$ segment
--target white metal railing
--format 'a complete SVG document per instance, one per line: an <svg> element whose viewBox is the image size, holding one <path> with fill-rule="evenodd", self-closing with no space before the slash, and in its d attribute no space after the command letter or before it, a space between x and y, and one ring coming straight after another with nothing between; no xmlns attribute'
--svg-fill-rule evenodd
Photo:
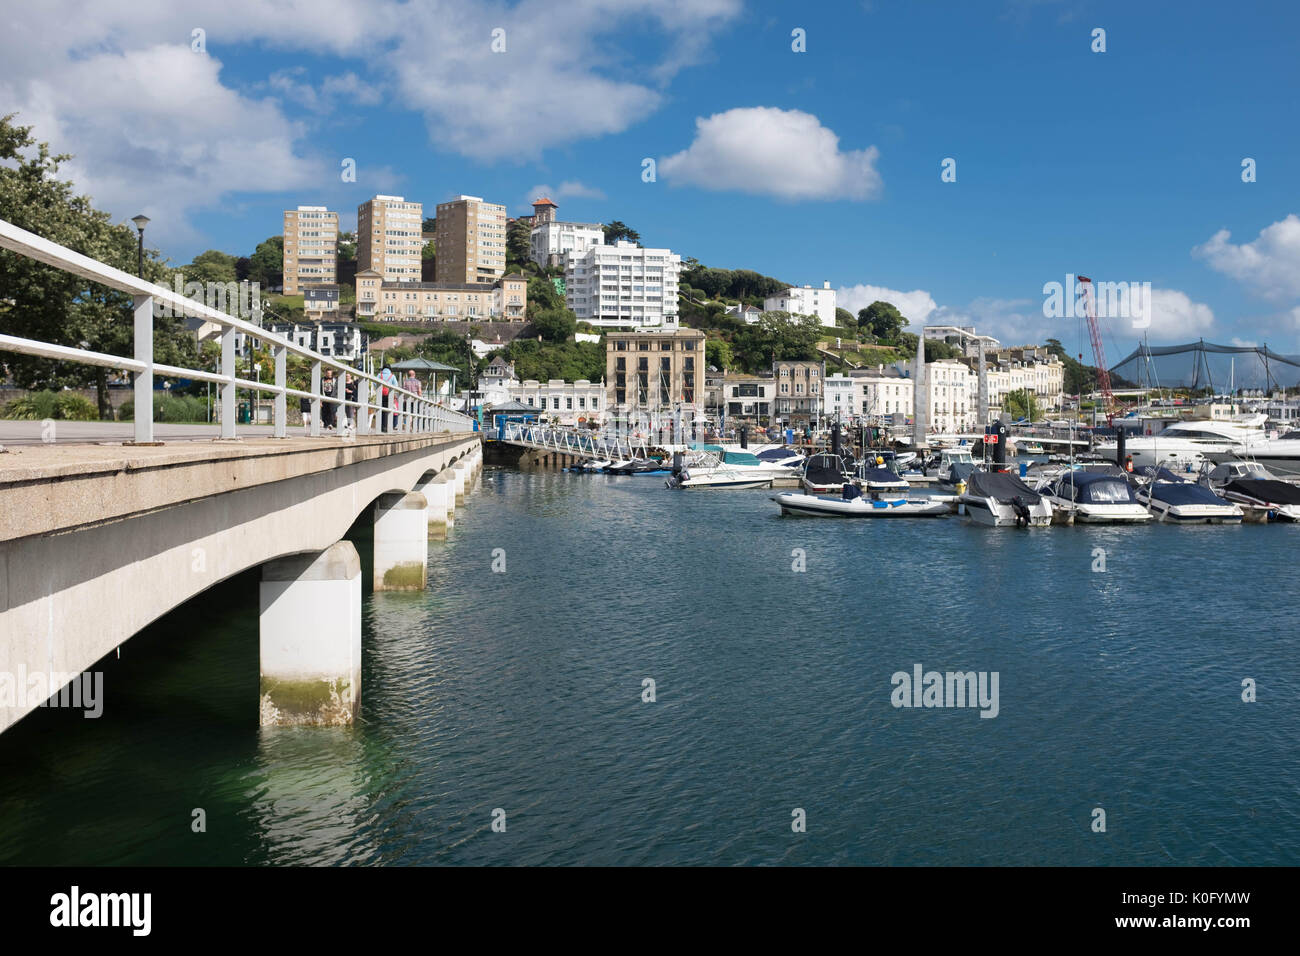
<svg viewBox="0 0 1300 956"><path fill-rule="evenodd" d="M588 430L515 421L506 421L501 431L502 441L541 449L595 458L608 458L621 460L648 456L648 443L643 439L635 439L625 436L598 434Z"/></svg>
<svg viewBox="0 0 1300 956"><path fill-rule="evenodd" d="M311 436L320 436L321 403L356 409L356 434L370 434L369 412L389 413L391 430L397 433L472 432L475 420L380 378L300 345L251 323L97 261L0 219L0 247L134 296L134 358L129 358L0 334L0 350L33 356L135 372L134 397L135 414L134 439L137 443L153 443L153 384L155 375L211 382L219 386L221 438L236 438L236 388L273 394L274 437L287 438L287 400L290 396L312 399ZM221 372L174 367L153 361L153 321L155 300L168 305L175 313L202 318L221 326ZM273 384L239 378L236 373L235 332L241 332L271 346L275 366ZM310 392L287 387L287 357L290 352L312 362ZM322 368L338 369L333 395L322 391ZM346 399L344 375L354 376L358 381L357 400ZM386 406L380 390L371 395L371 386L389 389Z"/></svg>

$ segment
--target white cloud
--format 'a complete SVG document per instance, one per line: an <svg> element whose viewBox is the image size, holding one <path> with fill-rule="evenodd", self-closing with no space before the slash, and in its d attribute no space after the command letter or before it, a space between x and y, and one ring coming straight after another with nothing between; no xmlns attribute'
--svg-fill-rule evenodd
<svg viewBox="0 0 1300 956"><path fill-rule="evenodd" d="M1205 259L1213 269L1241 281L1259 296L1272 301L1280 301L1300 297L1300 217L1290 213L1286 218L1264 228L1256 239L1248 243L1234 244L1229 241L1231 233L1226 229L1221 229L1206 242L1193 249L1193 255Z"/></svg>
<svg viewBox="0 0 1300 956"><path fill-rule="evenodd" d="M1153 288L1151 324L1145 333L1154 338L1183 341L1199 337L1214 326L1214 313L1208 305L1192 301L1186 294L1178 290ZM1115 330L1116 334L1120 334L1120 330Z"/></svg>
<svg viewBox="0 0 1300 956"><path fill-rule="evenodd" d="M532 201L544 197L549 198L558 204L564 199L583 199L602 200L606 198L606 194L598 188L589 186L577 180L568 180L560 183L558 187L542 184L534 186L525 194L525 199L519 203L519 208L528 210L526 214L532 214ZM560 219L565 219L561 214Z"/></svg>
<svg viewBox="0 0 1300 956"><path fill-rule="evenodd" d="M808 112L766 107L736 108L696 120L696 138L686 150L659 160L658 173L671 183L694 185L709 189L734 190L788 200L859 200L877 197L883 184L875 165L879 154L874 145L864 150L840 150L839 137Z"/></svg>
<svg viewBox="0 0 1300 956"><path fill-rule="evenodd" d="M19 105L18 123L35 126L35 137L75 156L62 171L99 205L121 219L142 211L156 221L150 230L155 240L194 241L185 212L219 203L223 194L235 189L274 191L316 185L334 173L323 162L300 155L296 143L303 134L302 126L288 118L273 100L252 100L220 84L220 62L213 57L195 55L186 47L167 45L122 52L106 52L62 60L56 70L30 79L22 88L0 80L0 98Z"/></svg>
<svg viewBox="0 0 1300 956"><path fill-rule="evenodd" d="M438 146L478 159L534 159L546 148L623 131L660 107L663 101L662 84L705 55L713 36L740 12L740 0L680 0L667 4L654 0L581 0L559 5L543 0L525 0L510 8L497 3L458 2L404 6L396 50L382 61L395 75L398 99L424 114L431 140ZM632 33L664 41L658 62L638 62L623 46ZM505 52L492 52L493 30L504 30Z"/></svg>
<svg viewBox="0 0 1300 956"><path fill-rule="evenodd" d="M920 326L949 325L975 328L978 333L991 335L1005 345L1040 344L1054 337L1070 348L1077 347L1081 335L1087 363L1093 362L1086 331L1079 318L1051 318L1044 315L1042 298L1013 298L979 297L963 305L938 305L929 291L918 289L907 292L869 284L862 284L838 289L837 304L855 313L877 300L891 302L909 319L908 331L919 334ZM1104 346L1123 348L1130 338L1135 340L1145 332L1154 340L1187 341L1207 333L1214 325L1214 314L1209 306L1195 301L1179 290L1153 288L1151 295L1151 324L1146 330L1134 326L1129 318L1103 318L1101 322ZM1130 314L1139 314L1139 300L1131 293L1129 306Z"/></svg>
<svg viewBox="0 0 1300 956"><path fill-rule="evenodd" d="M0 30L0 103L56 150L77 156L64 171L118 219L143 211L155 220L149 230L155 241L200 242L185 220L194 209L229 203L231 192L323 191L339 187L339 158L348 153L319 129L338 105L375 106L390 94L393 105L423 113L434 146L485 159L528 158L551 146L622 131L662 104L662 86L685 66L704 58L714 35L740 11L740 0L578 0L559 8L539 0L515 3L444 0L435 4L342 0L194 0L181 6L129 0L48 0ZM325 63L325 73L283 68L260 82L222 77L222 56L248 50L304 53ZM655 56L637 60L620 47L633 29L657 39ZM507 53L491 53L492 29L506 29ZM389 171L370 167L368 188L388 186ZM194 30L203 30L204 52L191 51ZM588 187L571 184L574 199Z"/></svg>
<svg viewBox="0 0 1300 956"><path fill-rule="evenodd" d="M930 315L938 308L930 293L919 289L906 292L868 284L861 284L848 287L841 287L837 290L836 301L838 306L856 314L876 301L884 301L895 305L908 321L910 330L928 323Z"/></svg>

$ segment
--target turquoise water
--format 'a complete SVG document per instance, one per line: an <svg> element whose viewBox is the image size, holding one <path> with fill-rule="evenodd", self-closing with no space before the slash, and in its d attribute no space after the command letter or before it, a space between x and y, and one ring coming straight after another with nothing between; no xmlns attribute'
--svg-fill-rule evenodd
<svg viewBox="0 0 1300 956"><path fill-rule="evenodd" d="M255 574L238 577L158 623L105 661L105 716L42 710L0 737L0 863L323 864L1300 864L1300 776L1295 759L1300 683L1292 581L1300 528L1284 526L983 529L956 519L874 522L779 518L768 492L669 492L658 479L487 470L447 542L431 544L429 589L420 595L366 595L362 718L352 729L259 729ZM926 669L999 672L999 716L982 720L977 709L895 709L891 676L918 663ZM1241 701L1241 680L1257 680L1258 702ZM1107 833L1090 830L1095 807L1106 810ZM791 832L793 809L806 811L807 833ZM642 702L642 679L654 679L657 701ZM191 831L195 808L206 811L206 833ZM506 573L491 572L496 548L505 549ZM505 810L506 832L491 830L494 808ZM1096 548L1105 548L1105 573L1093 572Z"/></svg>

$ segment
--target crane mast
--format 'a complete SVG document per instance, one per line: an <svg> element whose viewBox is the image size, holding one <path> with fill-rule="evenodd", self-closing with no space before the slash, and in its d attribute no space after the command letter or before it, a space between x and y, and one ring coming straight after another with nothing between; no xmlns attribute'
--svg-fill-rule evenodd
<svg viewBox="0 0 1300 956"><path fill-rule="evenodd" d="M1077 279L1083 288L1085 311L1098 374L1098 381L1103 400L1103 406L1108 426L1112 425L1115 412L1115 402L1109 372L1105 358L1103 344L1095 308L1095 298L1093 292L1092 279L1081 275Z"/></svg>

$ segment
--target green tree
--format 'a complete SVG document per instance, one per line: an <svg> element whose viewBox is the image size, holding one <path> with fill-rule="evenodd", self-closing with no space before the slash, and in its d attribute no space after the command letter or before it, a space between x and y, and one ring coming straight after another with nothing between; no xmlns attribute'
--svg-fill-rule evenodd
<svg viewBox="0 0 1300 956"><path fill-rule="evenodd" d="M613 245L618 241L623 240L640 245L641 241L639 233L621 221L616 220L603 226L606 245Z"/></svg>
<svg viewBox="0 0 1300 956"><path fill-rule="evenodd" d="M925 354L926 362L931 362L946 359L959 358L963 354L960 348L940 340L925 339Z"/></svg>
<svg viewBox="0 0 1300 956"><path fill-rule="evenodd" d="M803 361L817 359L816 345L821 338L823 330L817 318L812 316L793 316L783 311L763 313L757 325L749 326L733 335L732 348L736 361L743 371L751 373L770 367L774 360Z"/></svg>
<svg viewBox="0 0 1300 956"><path fill-rule="evenodd" d="M250 260L249 279L260 283L263 289L282 284L283 273L283 236L272 236L258 244Z"/></svg>
<svg viewBox="0 0 1300 956"><path fill-rule="evenodd" d="M1041 408L1034 393L1027 389L1018 389L1007 393L1004 398L1003 407L1004 411L1015 419L1024 418L1032 422L1041 418Z"/></svg>
<svg viewBox="0 0 1300 956"><path fill-rule="evenodd" d="M422 223L422 232L428 234L433 234L436 230L436 217L426 217Z"/></svg>
<svg viewBox="0 0 1300 956"><path fill-rule="evenodd" d="M836 307L835 313L836 325L842 327L853 329L857 329L859 323L853 313L848 310Z"/></svg>
<svg viewBox="0 0 1300 956"><path fill-rule="evenodd" d="M721 371L725 371L733 366L735 360L732 351L730 343L723 339L708 339L706 343L706 365L714 367Z"/></svg>
<svg viewBox="0 0 1300 956"><path fill-rule="evenodd" d="M529 319L533 318L540 312L566 308L566 303L549 278L539 277L529 279L527 286L527 299L526 314Z"/></svg>
<svg viewBox="0 0 1300 956"><path fill-rule="evenodd" d="M1079 359L1067 353L1059 340L1050 337L1046 343L1047 350L1060 358L1064 367L1063 376L1063 391L1070 395L1082 394L1096 389L1098 380L1096 368L1082 364Z"/></svg>
<svg viewBox="0 0 1300 956"><path fill-rule="evenodd" d="M539 335L546 341L554 343L566 342L576 331L577 320L575 315L572 311L565 308L553 308L539 311L532 318L532 324Z"/></svg>
<svg viewBox="0 0 1300 956"><path fill-rule="evenodd" d="M422 260L427 260L436 259L436 243L432 240L425 242L422 248L421 255Z"/></svg>
<svg viewBox="0 0 1300 956"><path fill-rule="evenodd" d="M908 324L908 321L892 303L877 301L858 312L858 325L869 332L879 341L886 344L897 344L899 335Z"/></svg>
<svg viewBox="0 0 1300 956"><path fill-rule="evenodd" d="M356 239L355 232L341 232L338 237L337 246L337 259L345 261L354 261L356 258Z"/></svg>
<svg viewBox="0 0 1300 956"><path fill-rule="evenodd" d="M513 265L517 270L530 260L531 252L531 220L525 219L517 219L507 228L507 272Z"/></svg>
<svg viewBox="0 0 1300 956"><path fill-rule="evenodd" d="M192 281L222 283L238 281L237 258L216 250L208 250L195 257L189 265L180 267L179 271L186 282Z"/></svg>
<svg viewBox="0 0 1300 956"><path fill-rule="evenodd" d="M34 141L29 127L15 125L13 113L0 117L0 219L134 275L137 271L137 236L130 224L113 224L108 213L95 209L89 196L76 194L74 184L59 178L59 167L72 157L52 154L47 144ZM133 353L133 309L131 297L64 271L5 250L0 250L0 326L7 334L126 357ZM100 417L112 417L107 398L108 369L6 353L3 365L18 386L31 389L96 385ZM179 318L156 317L153 322L155 357L159 362L191 367L196 356L195 342ZM145 250L144 279L165 284L170 271L155 250Z"/></svg>

